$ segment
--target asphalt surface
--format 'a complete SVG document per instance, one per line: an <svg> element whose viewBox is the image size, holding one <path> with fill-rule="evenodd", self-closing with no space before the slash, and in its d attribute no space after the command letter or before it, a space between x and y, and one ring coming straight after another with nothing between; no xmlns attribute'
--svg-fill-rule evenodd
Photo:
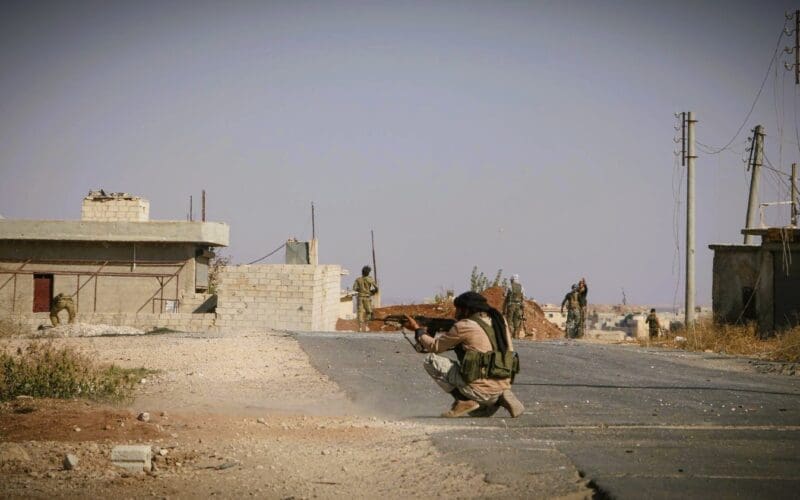
<svg viewBox="0 0 800 500"><path fill-rule="evenodd" d="M541 491L531 492L531 497L550 497L568 494L576 481L574 470L595 490L595 498L800 498L800 377L755 373L746 360L716 355L577 341L517 342L523 369L514 383L514 391L527 407L523 416L511 420L502 408L493 418L444 419L439 416L452 402L423 372L421 356L398 334L296 333L296 337L317 368L335 381L365 415L396 419L411 419L436 426L432 438L444 456L459 462L467 461L487 474L487 480L505 484L541 476Z"/></svg>

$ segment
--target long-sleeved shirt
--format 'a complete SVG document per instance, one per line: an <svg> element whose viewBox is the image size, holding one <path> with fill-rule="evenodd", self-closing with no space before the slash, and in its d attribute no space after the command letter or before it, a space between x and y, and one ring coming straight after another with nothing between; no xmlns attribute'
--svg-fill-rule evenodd
<svg viewBox="0 0 800 500"><path fill-rule="evenodd" d="M359 297L365 298L370 297L378 292L378 288L372 277L368 276L361 276L354 281L353 290L357 293Z"/></svg>
<svg viewBox="0 0 800 500"><path fill-rule="evenodd" d="M448 332L432 337L428 335L420 336L419 342L427 352L440 353L454 348L460 345L466 350L476 351L482 353L489 352L493 350L490 340L486 333L476 321L469 319L463 319L455 323ZM486 378L475 380L469 384L471 388L484 394L491 395L499 394L511 387L511 378L500 379ZM505 336L509 351L513 351L512 340L507 326ZM485 314L481 314L481 319L491 325L491 318Z"/></svg>

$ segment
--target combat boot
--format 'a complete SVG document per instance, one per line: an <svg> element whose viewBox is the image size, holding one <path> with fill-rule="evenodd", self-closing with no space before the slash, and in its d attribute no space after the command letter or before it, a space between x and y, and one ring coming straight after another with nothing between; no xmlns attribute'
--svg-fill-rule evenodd
<svg viewBox="0 0 800 500"><path fill-rule="evenodd" d="M514 394L510 389L509 390L505 390L499 399L497 403L508 411L512 418L516 418L521 415L524 411L524 406Z"/></svg>
<svg viewBox="0 0 800 500"><path fill-rule="evenodd" d="M469 417L480 418L488 418L493 416L500 408L499 404L492 404L485 406L481 406L477 409L469 413Z"/></svg>
<svg viewBox="0 0 800 500"><path fill-rule="evenodd" d="M442 413L441 417L448 418L457 418L468 414L471 412L480 408L480 405L476 401L470 400L456 400L449 411Z"/></svg>

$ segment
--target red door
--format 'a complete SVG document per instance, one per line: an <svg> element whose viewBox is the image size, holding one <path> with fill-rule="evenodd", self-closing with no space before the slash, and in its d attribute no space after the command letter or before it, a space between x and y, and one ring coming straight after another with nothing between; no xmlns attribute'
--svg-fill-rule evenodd
<svg viewBox="0 0 800 500"><path fill-rule="evenodd" d="M34 289L33 312L49 312L51 303L53 288L53 274L34 274Z"/></svg>

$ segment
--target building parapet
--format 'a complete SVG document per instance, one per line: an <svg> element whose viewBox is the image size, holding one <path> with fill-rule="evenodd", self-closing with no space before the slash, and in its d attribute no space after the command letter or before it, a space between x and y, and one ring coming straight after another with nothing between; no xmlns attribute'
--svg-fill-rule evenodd
<svg viewBox="0 0 800 500"><path fill-rule="evenodd" d="M24 220L16 219L1 219L0 224L0 240L60 241L115 242L193 243L211 246L229 246L229 228L227 224L215 222L155 221L139 222L125 221Z"/></svg>

